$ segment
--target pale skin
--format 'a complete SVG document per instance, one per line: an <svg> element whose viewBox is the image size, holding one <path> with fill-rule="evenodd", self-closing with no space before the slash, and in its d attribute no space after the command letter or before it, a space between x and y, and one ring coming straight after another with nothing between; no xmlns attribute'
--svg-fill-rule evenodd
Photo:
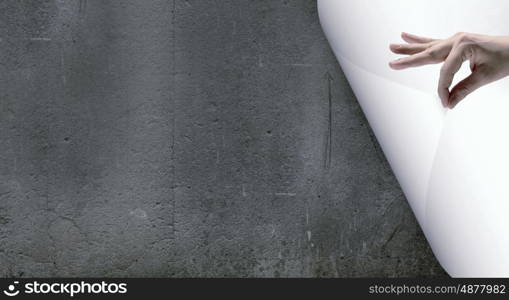
<svg viewBox="0 0 509 300"><path fill-rule="evenodd" d="M402 33L401 37L406 43L390 45L390 50L397 54L401 54L406 56L390 62L389 66L393 69L398 70L430 64L442 63L438 85L438 94L444 107L453 108L468 95L480 87L505 77L509 75L509 36L493 36L469 33L458 33L446 39L435 39L413 35L408 33ZM460 68L463 62L469 60L471 74L452 87L453 78Z"/></svg>

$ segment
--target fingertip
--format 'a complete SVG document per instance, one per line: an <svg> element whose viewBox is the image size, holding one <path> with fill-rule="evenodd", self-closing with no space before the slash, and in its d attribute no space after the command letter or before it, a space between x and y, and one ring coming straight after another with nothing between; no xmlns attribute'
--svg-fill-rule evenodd
<svg viewBox="0 0 509 300"><path fill-rule="evenodd" d="M457 104L458 98L454 93L451 93L447 100L447 107L450 109L452 109L455 105L456 102Z"/></svg>
<svg viewBox="0 0 509 300"><path fill-rule="evenodd" d="M400 64L399 66L397 62L398 61L393 61L389 62L390 69L391 67L394 70L400 70L401 68Z"/></svg>
<svg viewBox="0 0 509 300"><path fill-rule="evenodd" d="M402 47L400 44L396 44L392 43L389 46L390 50L394 52L398 52L396 51Z"/></svg>
<svg viewBox="0 0 509 300"><path fill-rule="evenodd" d="M440 98L442 106L444 107L442 108L448 108L449 106L448 100L444 100L443 98Z"/></svg>
<svg viewBox="0 0 509 300"><path fill-rule="evenodd" d="M414 42L414 41L417 37L416 35L406 32L402 32L401 34L401 38L406 42L410 43Z"/></svg>
<svg viewBox="0 0 509 300"><path fill-rule="evenodd" d="M449 93L447 89L443 89L439 88L438 91L438 95L441 101L441 103L444 108L448 108L449 106L450 100Z"/></svg>
<svg viewBox="0 0 509 300"><path fill-rule="evenodd" d="M466 94L459 92L458 88L454 88L452 92L451 90L451 94L449 98L449 108L453 108L466 97Z"/></svg>
<svg viewBox="0 0 509 300"><path fill-rule="evenodd" d="M449 109L452 109L463 99L453 98L449 101L449 106L448 104Z"/></svg>

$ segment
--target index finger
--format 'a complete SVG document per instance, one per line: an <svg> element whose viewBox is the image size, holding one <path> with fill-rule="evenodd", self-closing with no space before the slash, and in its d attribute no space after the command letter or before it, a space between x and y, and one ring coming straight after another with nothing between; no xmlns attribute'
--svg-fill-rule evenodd
<svg viewBox="0 0 509 300"><path fill-rule="evenodd" d="M402 39L409 43L427 43L435 41L436 40L431 38L419 36L405 32L402 32L401 35Z"/></svg>
<svg viewBox="0 0 509 300"><path fill-rule="evenodd" d="M449 88L452 83L455 74L458 72L466 58L464 54L464 48L460 46L453 48L448 56L445 61L440 71L440 77L438 85L438 93L443 103L448 103L449 97Z"/></svg>
<svg viewBox="0 0 509 300"><path fill-rule="evenodd" d="M389 62L390 67L396 70L399 70L408 68L412 67L416 67L429 64L437 63L438 61L431 55L429 51L424 51L419 53L409 56L393 61Z"/></svg>

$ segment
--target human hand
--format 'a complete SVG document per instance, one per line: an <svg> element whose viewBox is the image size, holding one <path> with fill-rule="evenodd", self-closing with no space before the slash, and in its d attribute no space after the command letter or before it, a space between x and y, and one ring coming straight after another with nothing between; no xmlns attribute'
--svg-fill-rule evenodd
<svg viewBox="0 0 509 300"><path fill-rule="evenodd" d="M466 33L458 33L447 39L434 39L421 37L406 33L402 33L402 39L408 43L401 44L390 44L390 50L395 53L409 55L389 63L391 68L398 70L430 64L434 64L444 62L441 68L438 86L438 94L444 107L453 108L469 94L480 87L509 75L509 37L503 36L494 36ZM455 74L465 60L469 60L472 73L449 90Z"/></svg>

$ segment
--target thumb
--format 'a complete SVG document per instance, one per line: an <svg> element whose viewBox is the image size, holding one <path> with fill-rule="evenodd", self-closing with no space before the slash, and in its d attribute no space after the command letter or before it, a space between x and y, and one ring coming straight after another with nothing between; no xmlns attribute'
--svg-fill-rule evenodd
<svg viewBox="0 0 509 300"><path fill-rule="evenodd" d="M452 88L448 102L449 108L453 108L462 100L468 95L477 89L485 84L485 76L478 70L476 70Z"/></svg>

